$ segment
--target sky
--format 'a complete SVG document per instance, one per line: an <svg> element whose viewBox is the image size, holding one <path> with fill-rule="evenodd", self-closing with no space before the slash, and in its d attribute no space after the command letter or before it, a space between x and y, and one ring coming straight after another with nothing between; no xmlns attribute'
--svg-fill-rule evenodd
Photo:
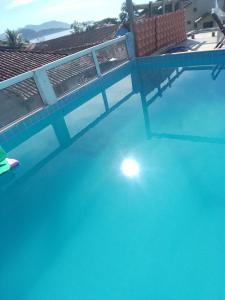
<svg viewBox="0 0 225 300"><path fill-rule="evenodd" d="M71 24L75 20L79 21L96 20L100 20L107 17L117 17L120 11L121 5L125 0L0 0L1 7L0 14L0 32L4 32L7 28L16 29L24 26L28 24L40 24L44 22L52 20L63 21ZM149 2L146 0L136 0L135 3Z"/></svg>

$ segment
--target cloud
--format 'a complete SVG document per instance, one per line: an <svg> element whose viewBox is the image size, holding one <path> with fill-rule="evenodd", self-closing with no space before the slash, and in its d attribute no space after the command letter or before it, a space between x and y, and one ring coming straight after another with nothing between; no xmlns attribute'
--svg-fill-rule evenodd
<svg viewBox="0 0 225 300"><path fill-rule="evenodd" d="M93 11L98 11L104 4L104 0L82 0L84 1L78 0L64 0L62 1L55 1L46 6L43 12L44 15L50 15L54 18L61 17L59 16L64 16L65 19L65 17L73 14L74 15L74 19L83 20L90 19L89 15L93 14Z"/></svg>
<svg viewBox="0 0 225 300"><path fill-rule="evenodd" d="M29 4L33 2L33 0L14 0L12 1L10 2L12 3L8 3L10 4L6 7L8 10L16 8L20 6L23 6Z"/></svg>

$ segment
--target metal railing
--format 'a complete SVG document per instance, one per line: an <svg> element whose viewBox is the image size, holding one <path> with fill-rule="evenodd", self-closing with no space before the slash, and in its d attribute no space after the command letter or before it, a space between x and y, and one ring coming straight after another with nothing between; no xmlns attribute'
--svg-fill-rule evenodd
<svg viewBox="0 0 225 300"><path fill-rule="evenodd" d="M131 60L134 59L134 46L133 37L132 33L129 33L124 36L117 38L79 52L65 57L58 60L45 65L41 67L14 77L1 82L0 83L0 93L5 89L7 89L28 79L33 79L36 85L42 100L45 105L51 105L57 102L59 98L56 94L48 72L61 66L75 61L83 57L88 55L92 57L97 77L101 77L104 72L102 72L100 66L100 62L97 54L99 50L124 42L126 47L127 55L127 60Z"/></svg>

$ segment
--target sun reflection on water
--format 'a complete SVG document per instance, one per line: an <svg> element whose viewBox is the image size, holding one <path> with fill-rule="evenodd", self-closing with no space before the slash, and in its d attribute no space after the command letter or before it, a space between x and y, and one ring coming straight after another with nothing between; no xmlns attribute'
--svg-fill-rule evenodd
<svg viewBox="0 0 225 300"><path fill-rule="evenodd" d="M121 166L121 170L124 176L130 177L130 178L134 177L138 177L140 173L140 168L139 163L135 160L131 158L128 158L123 160Z"/></svg>

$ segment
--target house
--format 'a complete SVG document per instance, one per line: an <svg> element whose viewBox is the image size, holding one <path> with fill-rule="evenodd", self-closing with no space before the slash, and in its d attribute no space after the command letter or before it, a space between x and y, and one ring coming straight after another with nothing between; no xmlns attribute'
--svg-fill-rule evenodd
<svg viewBox="0 0 225 300"><path fill-rule="evenodd" d="M186 24L187 32L197 29L201 29L208 28L217 27L217 25L211 16L211 11L215 6L215 0L192 0L190 4L186 8ZM225 1L223 0L218 0L218 4L221 9L225 9Z"/></svg>
<svg viewBox="0 0 225 300"><path fill-rule="evenodd" d="M205 13L200 17L196 20L194 22L194 29L204 29L216 27L217 25L215 21L212 17L210 12L207 12Z"/></svg>
<svg viewBox="0 0 225 300"><path fill-rule="evenodd" d="M0 50L0 82L10 78L32 70L59 59L65 56L66 55L54 53L49 53L29 52L21 50L16 50L16 51L8 49L4 49L3 46Z"/></svg>
<svg viewBox="0 0 225 300"><path fill-rule="evenodd" d="M33 51L38 52L38 51L51 53L72 54L91 47L104 42L111 39L115 38L118 26L119 25L113 25L109 24L100 28L91 30L84 32L78 33L74 33L70 35L38 43L29 45L27 49L29 51Z"/></svg>
<svg viewBox="0 0 225 300"><path fill-rule="evenodd" d="M211 11L214 6L215 8L215 0L166 0L153 2L151 0L149 4L139 4L134 7L139 11L141 16L152 16L171 12L181 8L185 9L186 23L186 31L188 32L197 29L209 28L213 27L217 27L217 25L211 16ZM218 4L221 9L225 10L225 0L218 0Z"/></svg>
<svg viewBox="0 0 225 300"><path fill-rule="evenodd" d="M57 60L66 56L65 54L48 53L21 51L0 50L0 82L21 74L30 71ZM62 65L47 72L51 83L58 97L60 97L64 89L68 89L71 84L71 89L77 82L78 86L80 80L85 80L84 75L84 71L86 77L96 77L96 69L92 57L87 56ZM27 101L34 96L38 95L36 85L32 78L17 84L8 89L3 90L3 94L7 94L8 98L14 98L18 96L21 100Z"/></svg>

